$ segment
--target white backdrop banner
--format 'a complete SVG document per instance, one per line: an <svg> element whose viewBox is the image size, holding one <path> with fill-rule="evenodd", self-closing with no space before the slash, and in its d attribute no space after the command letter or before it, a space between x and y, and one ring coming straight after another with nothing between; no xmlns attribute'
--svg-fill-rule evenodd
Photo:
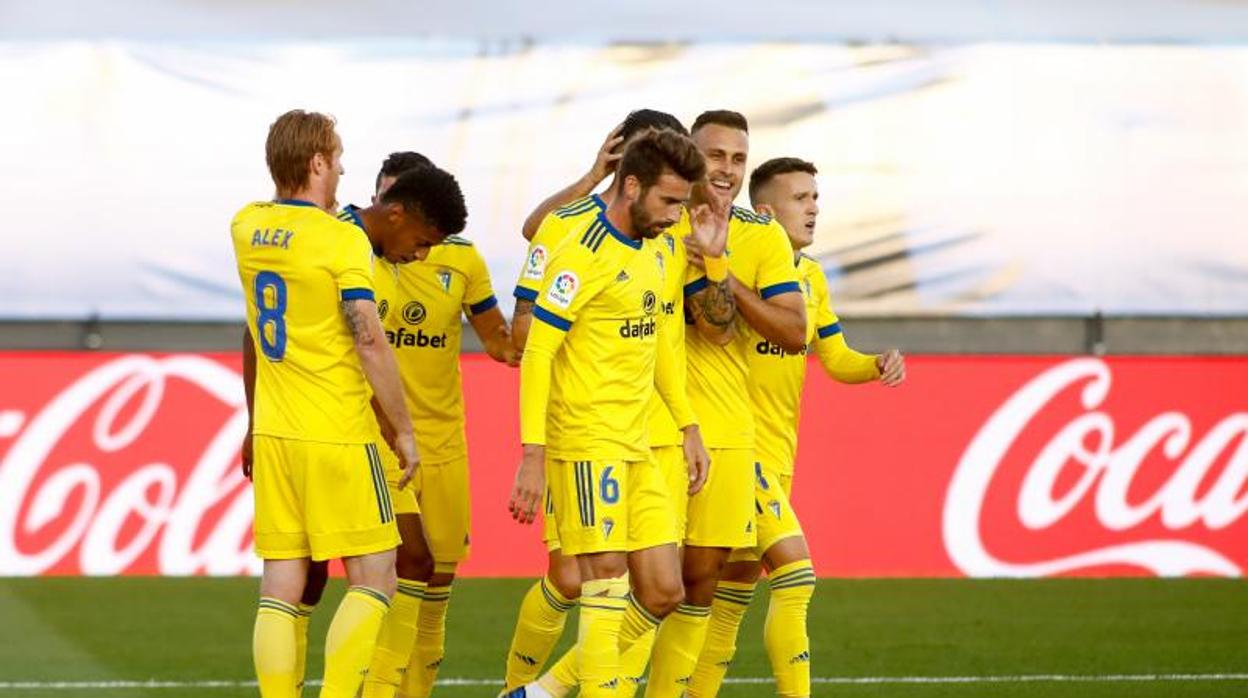
<svg viewBox="0 0 1248 698"><path fill-rule="evenodd" d="M827 269L838 309L846 315L1248 314L1248 128L1248 48L1229 46L972 45L935 47L805 44L579 45L418 41L278 42L106 42L0 42L0 80L9 95L0 111L0 202L9 213L0 228L0 318L234 320L244 313L228 237L228 221L243 203L273 195L262 152L267 127L278 113L297 106L335 114L346 146L340 201L367 204L377 166L389 151L417 149L459 176L470 206L469 235L485 253L500 298L509 297L524 251L519 224L536 201L586 171L603 136L632 108L662 108L688 122L705 108L735 108L751 118L751 166L781 155L803 156L819 165L823 212L812 252Z"/></svg>

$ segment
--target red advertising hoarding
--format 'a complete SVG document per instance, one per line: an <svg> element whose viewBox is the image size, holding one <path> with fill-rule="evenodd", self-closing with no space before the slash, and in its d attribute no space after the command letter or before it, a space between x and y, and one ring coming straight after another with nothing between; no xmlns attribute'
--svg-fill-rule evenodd
<svg viewBox="0 0 1248 698"><path fill-rule="evenodd" d="M1243 575L1248 566L1248 361L1238 358L909 357L907 383L899 389L835 384L812 362L805 395L794 498L821 576ZM248 574L260 568L250 549L251 494L238 468L238 447L246 422L237 354L44 353L0 353L0 575L79 574ZM516 372L478 355L463 358L473 489L472 555L460 571L475 576L538 575L545 564L539 529L513 524L505 508L517 456Z"/></svg>

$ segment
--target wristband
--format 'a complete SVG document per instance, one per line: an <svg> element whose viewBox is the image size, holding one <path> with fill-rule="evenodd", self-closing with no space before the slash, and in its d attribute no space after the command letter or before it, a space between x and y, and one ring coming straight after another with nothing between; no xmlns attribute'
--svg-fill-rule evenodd
<svg viewBox="0 0 1248 698"><path fill-rule="evenodd" d="M729 269L729 262L726 256L708 257L704 258L704 264L708 281L717 283L722 282L727 278Z"/></svg>

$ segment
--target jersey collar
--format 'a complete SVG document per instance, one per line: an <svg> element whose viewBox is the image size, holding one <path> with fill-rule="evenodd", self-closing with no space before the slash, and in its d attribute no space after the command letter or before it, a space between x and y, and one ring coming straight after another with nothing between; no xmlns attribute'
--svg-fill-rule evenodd
<svg viewBox="0 0 1248 698"><path fill-rule="evenodd" d="M366 231L366 227L362 219L358 214L359 208L352 204L348 204L343 208L343 212L347 214L350 218L351 222L357 226L362 230Z"/></svg>
<svg viewBox="0 0 1248 698"><path fill-rule="evenodd" d="M282 205L296 206L313 207L317 207L317 205L309 201L297 199L278 199L275 203Z"/></svg>
<svg viewBox="0 0 1248 698"><path fill-rule="evenodd" d="M620 242L634 249L641 249L642 243L641 239L635 240L629 238L617 230L612 224L607 217L604 208L598 215L599 220L606 228L610 234Z"/></svg>

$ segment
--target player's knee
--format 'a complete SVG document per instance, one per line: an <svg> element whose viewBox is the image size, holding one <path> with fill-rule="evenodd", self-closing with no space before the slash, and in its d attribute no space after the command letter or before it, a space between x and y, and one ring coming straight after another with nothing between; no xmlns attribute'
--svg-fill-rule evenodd
<svg viewBox="0 0 1248 698"><path fill-rule="evenodd" d="M637 601L643 608L655 616L661 618L666 616L676 609L685 599L685 588L678 578L673 575L671 579L662 580L654 584L649 584L644 587L635 589L634 594Z"/></svg>
<svg viewBox="0 0 1248 698"><path fill-rule="evenodd" d="M433 575L435 563L431 556L425 551L410 550L405 546L400 548L400 551L396 558L396 566L397 576L404 579L419 581L428 581Z"/></svg>
<svg viewBox="0 0 1248 698"><path fill-rule="evenodd" d="M579 598L581 586L581 576L575 558L563 558L556 563L549 566L548 577L558 591L565 599L572 600Z"/></svg>

